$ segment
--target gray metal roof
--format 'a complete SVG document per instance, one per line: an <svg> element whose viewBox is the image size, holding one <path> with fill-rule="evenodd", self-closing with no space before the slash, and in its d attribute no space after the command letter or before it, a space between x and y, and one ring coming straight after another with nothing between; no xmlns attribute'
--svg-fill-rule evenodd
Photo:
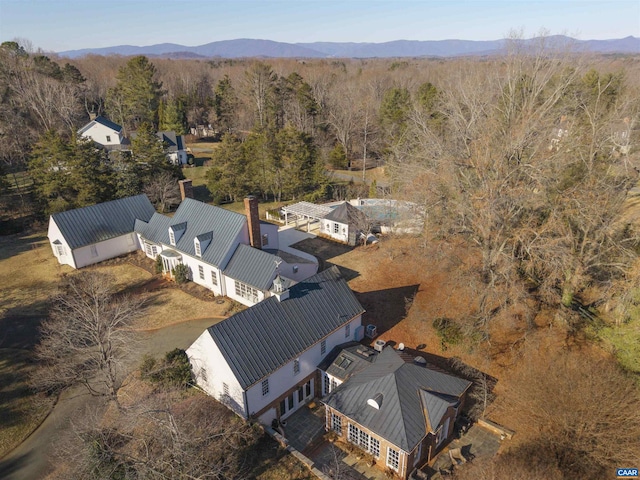
<svg viewBox="0 0 640 480"><path fill-rule="evenodd" d="M180 150L184 150L183 142L181 135L177 135L174 131L159 131L156 135L165 145L165 151L170 152L176 152Z"/></svg>
<svg viewBox="0 0 640 480"><path fill-rule="evenodd" d="M367 219L365 213L347 202L344 202L325 216L325 219L344 224L351 225L357 225L365 223Z"/></svg>
<svg viewBox="0 0 640 480"><path fill-rule="evenodd" d="M289 298L281 301L274 297L270 297L255 305L215 325L209 327L208 331L242 387L246 389L275 371L363 312L364 310L340 273L338 268L334 266L295 285L289 289Z"/></svg>
<svg viewBox="0 0 640 480"><path fill-rule="evenodd" d="M54 214L51 217L60 230L69 247L73 249L111 239L134 231L135 220L149 221L155 213L155 209L145 194L143 194Z"/></svg>
<svg viewBox="0 0 640 480"><path fill-rule="evenodd" d="M97 116L97 117L78 130L78 134L82 134L90 128L96 123L101 124L118 132L122 130L121 126L101 116Z"/></svg>
<svg viewBox="0 0 640 480"><path fill-rule="evenodd" d="M454 402L464 393L471 383L463 379L411 363L407 363L393 348L387 347L378 355L370 366L356 373L330 394L323 402L405 451L412 451L427 433L427 420L424 414L425 409L433 409L428 414L432 428L437 428L446 410L438 400L447 400L450 396ZM367 405L367 401L378 394L382 394L382 404L379 410ZM424 403L422 391L429 392L428 401Z"/></svg>
<svg viewBox="0 0 640 480"><path fill-rule="evenodd" d="M272 254L244 244L240 244L236 249L224 272L225 276L253 286L261 290L269 290L272 286L276 273L277 262L283 261L280 258Z"/></svg>
<svg viewBox="0 0 640 480"><path fill-rule="evenodd" d="M364 368L369 366L375 359L378 353L374 350L357 342L348 342L334 348L326 358L318 365L318 369L325 371L326 373L343 381Z"/></svg>
<svg viewBox="0 0 640 480"><path fill-rule="evenodd" d="M244 227L246 229L247 220L244 215L206 204L196 200L187 198L180 205L172 218L161 215L154 215L146 225L140 222L136 222L136 232L140 233L142 237L154 243L163 244L183 253L196 257L194 239L199 236L211 232L212 240L205 250L201 252L201 257L204 262L225 269L227 261L236 245L236 240ZM169 234L168 230L170 226L177 226L186 222L186 229L174 246L170 245Z"/></svg>

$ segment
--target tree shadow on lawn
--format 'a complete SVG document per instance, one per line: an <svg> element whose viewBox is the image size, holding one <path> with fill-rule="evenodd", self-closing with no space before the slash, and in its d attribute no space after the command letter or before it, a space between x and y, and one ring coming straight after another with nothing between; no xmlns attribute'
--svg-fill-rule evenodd
<svg viewBox="0 0 640 480"><path fill-rule="evenodd" d="M363 324L376 324L378 336L387 331L404 319L407 315L414 298L419 289L420 284L406 286L366 292L355 292L356 297L366 310L363 320Z"/></svg>
<svg viewBox="0 0 640 480"><path fill-rule="evenodd" d="M21 233L23 234L8 235L6 236L0 235L0 261L30 250L33 250L41 247L41 243L47 240L46 234L42 233L36 235Z"/></svg>

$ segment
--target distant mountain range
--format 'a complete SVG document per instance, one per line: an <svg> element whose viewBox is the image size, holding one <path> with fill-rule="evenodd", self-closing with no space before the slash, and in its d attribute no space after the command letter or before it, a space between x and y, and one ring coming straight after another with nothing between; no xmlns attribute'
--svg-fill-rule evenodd
<svg viewBox="0 0 640 480"><path fill-rule="evenodd" d="M74 58L90 54L101 55L145 55L153 57L188 58L210 58L214 57L227 58L257 57L280 58L382 58L405 57L447 57L489 55L499 53L504 47L506 40L482 41L457 40L419 41L400 40L381 43L342 43L336 42L286 43L267 40L243 39L220 41L192 47L177 44L165 43L141 47L128 45L124 45L100 48L91 48L58 52L60 56ZM630 36L622 39L602 40L577 40L563 36L552 36L545 39L556 44L573 43L578 50L601 53L640 53L640 38ZM533 44L538 39L522 40L526 44Z"/></svg>

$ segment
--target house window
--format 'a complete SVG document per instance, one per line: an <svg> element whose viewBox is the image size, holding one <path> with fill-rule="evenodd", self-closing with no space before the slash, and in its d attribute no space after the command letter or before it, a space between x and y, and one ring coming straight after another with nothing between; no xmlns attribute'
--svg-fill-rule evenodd
<svg viewBox="0 0 640 480"><path fill-rule="evenodd" d="M225 397L229 397L229 386L227 383L223 382L222 386L223 394Z"/></svg>
<svg viewBox="0 0 640 480"><path fill-rule="evenodd" d="M268 234L263 234L262 237L262 245L263 247L268 245Z"/></svg>
<svg viewBox="0 0 640 480"><path fill-rule="evenodd" d="M250 301L254 303L258 303L258 291L254 288L250 286L236 280L235 283L235 291L237 295Z"/></svg>
<svg viewBox="0 0 640 480"><path fill-rule="evenodd" d="M396 471L400 470L399 469L399 452L391 448L387 448L387 454L386 465L390 468Z"/></svg>
<svg viewBox="0 0 640 480"><path fill-rule="evenodd" d="M337 434L341 436L342 434L342 418L334 413L332 413L332 420L331 427Z"/></svg>
<svg viewBox="0 0 640 480"><path fill-rule="evenodd" d="M330 379L328 375L324 374L323 385L324 391L324 395L326 395L330 393Z"/></svg>
<svg viewBox="0 0 640 480"><path fill-rule="evenodd" d="M294 407L294 394L292 393L288 398L288 410L291 411Z"/></svg>
<svg viewBox="0 0 640 480"><path fill-rule="evenodd" d="M321 343L321 355L324 355L326 352L326 340L322 340Z"/></svg>
<svg viewBox="0 0 640 480"><path fill-rule="evenodd" d="M269 394L269 380L268 378L264 380L263 380L261 385L262 391L262 396L265 396Z"/></svg>
<svg viewBox="0 0 640 480"><path fill-rule="evenodd" d="M196 256L201 257L201 249L200 242L196 240L194 242L195 252Z"/></svg>
<svg viewBox="0 0 640 480"><path fill-rule="evenodd" d="M345 338L351 337L350 336L350 324L347 324L345 327Z"/></svg>
<svg viewBox="0 0 640 480"><path fill-rule="evenodd" d="M364 450L368 451L369 449L369 436L365 431L361 430L360 429L359 436L359 444Z"/></svg>
<svg viewBox="0 0 640 480"><path fill-rule="evenodd" d="M212 270L211 273L211 281L213 285L217 286L218 284L217 276L216 272Z"/></svg>
<svg viewBox="0 0 640 480"><path fill-rule="evenodd" d="M306 397L309 397L311 394L311 380L310 380L306 383L305 387L306 393Z"/></svg>
<svg viewBox="0 0 640 480"><path fill-rule="evenodd" d="M63 245L56 245L56 249L58 257L59 256L64 256L65 254L65 250Z"/></svg>
<svg viewBox="0 0 640 480"><path fill-rule="evenodd" d="M338 234L339 232L339 225L338 223L334 223L333 229L333 233Z"/></svg>
<svg viewBox="0 0 640 480"><path fill-rule="evenodd" d="M147 243L145 243L145 251L147 255L148 256L154 258L157 256L157 247L158 246Z"/></svg>
<svg viewBox="0 0 640 480"><path fill-rule="evenodd" d="M111 142L111 137L110 135L106 135L106 140L107 142Z"/></svg>
<svg viewBox="0 0 640 480"><path fill-rule="evenodd" d="M373 437L370 437L370 452L375 458L379 458L380 456L380 445L379 440Z"/></svg>
<svg viewBox="0 0 640 480"><path fill-rule="evenodd" d="M170 228L169 232L169 236L170 244L174 246L176 245L175 236L174 232Z"/></svg>
<svg viewBox="0 0 640 480"><path fill-rule="evenodd" d="M294 375L298 375L300 372L300 368L299 359L295 359L293 363L293 371Z"/></svg>
<svg viewBox="0 0 640 480"><path fill-rule="evenodd" d="M358 443L359 433L359 429L352 424L349 424L348 429L348 440L352 443L356 444Z"/></svg>
<svg viewBox="0 0 640 480"><path fill-rule="evenodd" d="M296 265L295 264L292 268L294 274L298 273L299 269L300 268Z"/></svg>
<svg viewBox="0 0 640 480"><path fill-rule="evenodd" d="M300 386L298 389L298 403L302 403L305 397L304 394L304 386Z"/></svg>
<svg viewBox="0 0 640 480"><path fill-rule="evenodd" d="M204 269L202 265L199 265L198 268L199 274L199 278L202 280L206 279L205 278Z"/></svg>
<svg viewBox="0 0 640 480"><path fill-rule="evenodd" d="M91 256L93 257L97 257L98 255L97 247L95 245L91 245Z"/></svg>

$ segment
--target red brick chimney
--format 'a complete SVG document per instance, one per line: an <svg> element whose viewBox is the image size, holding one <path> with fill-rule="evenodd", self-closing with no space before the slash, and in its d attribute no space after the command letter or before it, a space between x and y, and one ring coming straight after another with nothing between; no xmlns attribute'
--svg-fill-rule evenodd
<svg viewBox="0 0 640 480"><path fill-rule="evenodd" d="M179 180L179 184L181 196L182 201L186 199L184 198L194 198L193 195L192 180L188 179L184 179L186 180Z"/></svg>
<svg viewBox="0 0 640 480"><path fill-rule="evenodd" d="M260 223L258 205L258 199L254 196L250 195L244 199L245 208L248 224L250 243L251 246L255 248L261 249L262 243L261 245Z"/></svg>

